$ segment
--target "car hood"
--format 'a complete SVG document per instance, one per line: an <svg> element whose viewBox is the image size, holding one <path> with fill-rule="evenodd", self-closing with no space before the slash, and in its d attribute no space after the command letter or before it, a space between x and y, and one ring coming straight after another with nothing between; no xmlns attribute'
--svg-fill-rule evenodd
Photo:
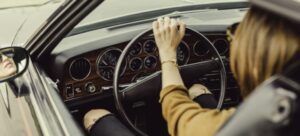
<svg viewBox="0 0 300 136"><path fill-rule="evenodd" d="M47 5L39 6L25 7L9 8L0 10L0 19L1 17L0 26L0 48L11 46L23 46L30 37L32 35L36 32L41 25L58 7L61 3L61 0L60 2L56 2L45 4Z"/></svg>

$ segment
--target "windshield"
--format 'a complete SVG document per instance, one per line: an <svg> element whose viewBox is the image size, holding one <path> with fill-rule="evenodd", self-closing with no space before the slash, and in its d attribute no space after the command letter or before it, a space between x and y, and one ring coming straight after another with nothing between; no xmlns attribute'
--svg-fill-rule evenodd
<svg viewBox="0 0 300 136"><path fill-rule="evenodd" d="M102 20L105 20L114 18L127 15L144 12L158 9L162 9L168 7L174 7L191 5L204 4L218 3L237 2L244 2L247 0L106 0L100 5L88 16L79 24L83 25L88 24L95 22L98 22Z"/></svg>

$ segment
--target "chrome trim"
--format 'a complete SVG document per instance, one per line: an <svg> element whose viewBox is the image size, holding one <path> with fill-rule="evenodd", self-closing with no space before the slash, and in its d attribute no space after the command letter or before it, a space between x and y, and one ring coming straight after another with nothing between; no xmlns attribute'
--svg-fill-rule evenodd
<svg viewBox="0 0 300 136"><path fill-rule="evenodd" d="M229 48L229 44L227 40L223 38L218 38L213 41L213 45L216 47L215 44L217 41L224 41L225 42L227 47L226 48L223 52L219 52L218 48L216 48L218 50L219 54L223 55L228 52Z"/></svg>
<svg viewBox="0 0 300 136"><path fill-rule="evenodd" d="M144 62L141 58L137 57L135 57L131 59L130 58L129 65L128 67L131 69L129 70L132 70L133 72L141 70L144 65ZM132 61L134 60L137 59L141 61L141 65L140 66L137 70L133 70L133 68L131 66Z"/></svg>
<svg viewBox="0 0 300 136"><path fill-rule="evenodd" d="M148 54L155 53L156 50L157 52L157 48L155 40L150 39L146 40L143 44L143 52L147 53ZM149 42L154 42L155 44L155 50L152 52L147 52L145 51L145 47L146 43L148 43Z"/></svg>
<svg viewBox="0 0 300 136"><path fill-rule="evenodd" d="M200 41L201 40L197 40L194 44L193 47L193 51L196 56L205 56L209 54L210 50L208 49L205 54L201 55L200 55L197 53L196 53L195 49L197 45ZM204 46L205 46L205 45L204 44Z"/></svg>
<svg viewBox="0 0 300 136"><path fill-rule="evenodd" d="M99 71L98 67L99 61L102 57L103 56L108 52L113 50L118 51L120 52L120 56L122 54L122 50L118 48L114 47L110 48L109 48L104 51L100 53L99 54L96 60L96 72L98 75L99 76L104 80L107 81L113 81L108 79L107 79L100 74ZM120 76L121 76L125 73L126 69L127 62L125 59L125 67L122 72ZM115 70L115 67L112 69Z"/></svg>
<svg viewBox="0 0 300 136"><path fill-rule="evenodd" d="M91 71L91 67L92 67L90 62L87 58L83 57L79 58L78 58L72 61L70 65L68 70L69 72L70 77L74 80L76 81L80 81L84 80L90 75ZM73 64L74 63L78 60L80 59L84 59L88 61L86 62L88 62L90 67L89 70L88 74L83 78L81 79L77 79L74 77L72 75L70 71L71 68Z"/></svg>
<svg viewBox="0 0 300 136"><path fill-rule="evenodd" d="M45 90L44 92L47 94L48 98L52 105L53 110L56 115L56 118L57 116L59 122L60 122L62 128L66 134L67 135L69 135L69 133L68 133L66 125L62 118L62 114L61 116L60 111L57 106L57 105L54 104L53 96L48 92L50 91L48 87L43 86L43 87ZM36 71L40 76L41 74L40 78L40 82L41 80L42 84L46 85L47 83L45 81L44 75L43 77L39 70L36 70ZM37 67L36 69L38 69Z"/></svg>
<svg viewBox="0 0 300 136"><path fill-rule="evenodd" d="M128 84L124 83L126 84L120 84L119 87L126 87L124 88L131 86L135 84L136 83L126 83ZM101 89L106 90L113 89L113 86L102 86Z"/></svg>
<svg viewBox="0 0 300 136"><path fill-rule="evenodd" d="M152 55L145 57L143 63L144 63L144 67L148 69L152 69L156 67L158 63L158 60L156 56ZM150 67L150 68L145 65L145 60L146 60L151 57L152 57L156 60L156 61L155 65L152 67Z"/></svg>
<svg viewBox="0 0 300 136"><path fill-rule="evenodd" d="M93 94L97 93L97 86L92 82L88 82L84 84L84 90L89 94ZM89 92L87 88L89 86L87 85L91 85L90 84L94 86L95 88L95 92ZM100 93L102 89L100 89L99 91Z"/></svg>

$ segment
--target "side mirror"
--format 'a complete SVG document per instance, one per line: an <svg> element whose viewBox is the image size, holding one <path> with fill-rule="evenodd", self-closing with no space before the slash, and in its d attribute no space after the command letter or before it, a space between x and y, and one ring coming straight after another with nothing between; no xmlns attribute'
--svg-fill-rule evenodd
<svg viewBox="0 0 300 136"><path fill-rule="evenodd" d="M29 56L27 52L24 48L18 47L9 47L5 48L1 48L0 51L0 83L3 82L5 82L16 78L17 77L18 77L24 73L28 67L29 61Z"/></svg>

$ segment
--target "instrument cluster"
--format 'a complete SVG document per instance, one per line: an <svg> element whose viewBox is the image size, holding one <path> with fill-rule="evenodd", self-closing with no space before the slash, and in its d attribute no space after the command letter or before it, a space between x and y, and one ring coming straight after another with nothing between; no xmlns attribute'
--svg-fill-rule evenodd
<svg viewBox="0 0 300 136"><path fill-rule="evenodd" d="M129 42L127 42L114 45L91 52L88 52L68 61L66 70L70 70L69 71L63 80L63 99L66 101L70 101L100 94L102 94L108 90L112 90L112 84L115 68L122 51ZM128 53L124 62L121 67L120 83L126 87L161 69L158 49L153 36L144 37L144 38L134 45L131 48ZM177 49L177 62L179 66L182 65L198 62L212 58L212 54L205 42L198 39L190 34L186 34ZM229 44L226 39L226 35L222 34L207 34L206 36L210 39L222 56L228 56L229 48Z"/></svg>
<svg viewBox="0 0 300 136"><path fill-rule="evenodd" d="M139 42L131 47L125 63L123 63L122 70L121 69L122 72L120 76L122 77L125 71L129 71L129 72L138 74L141 72L147 72L147 70L154 70L159 68L158 64L160 63L159 59L158 50L155 42L154 39L146 39L145 41ZM96 67L97 73L103 80L109 81L112 81L113 79L115 67L120 56L122 52L122 50L118 48L112 47L113 48L109 48L103 52L101 52L97 58L96 63L97 69ZM183 41L182 41L179 46L177 50L177 60L179 65L182 65L187 64L190 54L190 49L188 45ZM132 77L136 79L136 76ZM131 81L134 80L133 78Z"/></svg>

